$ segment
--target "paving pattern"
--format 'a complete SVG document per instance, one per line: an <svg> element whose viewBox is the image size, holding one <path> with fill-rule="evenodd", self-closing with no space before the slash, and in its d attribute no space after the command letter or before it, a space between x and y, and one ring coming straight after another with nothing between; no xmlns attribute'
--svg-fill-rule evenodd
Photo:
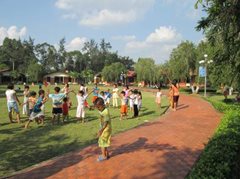
<svg viewBox="0 0 240 179"><path fill-rule="evenodd" d="M100 163L95 160L100 152L98 145L92 145L79 151L70 153L39 164L19 172L15 175L9 178L22 178L26 179L34 178L38 179L43 178L62 179L73 178L94 179L121 178L126 179L155 178L159 179L164 178L173 179L184 178L189 172L201 153L205 145L211 137L220 121L221 115L207 102L197 97L181 95L178 110L174 112L170 110L156 121L147 123L141 126L119 134L112 137L112 146L110 147L111 155L110 159Z"/></svg>

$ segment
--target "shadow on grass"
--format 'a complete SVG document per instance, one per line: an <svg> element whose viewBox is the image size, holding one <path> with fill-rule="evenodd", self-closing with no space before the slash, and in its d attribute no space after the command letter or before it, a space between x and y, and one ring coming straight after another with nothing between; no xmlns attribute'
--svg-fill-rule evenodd
<svg viewBox="0 0 240 179"><path fill-rule="evenodd" d="M83 142L79 141L76 139L70 139L67 135L63 134L56 136L51 135L51 130L56 130L62 126L60 125L53 126L47 126L29 129L22 132L17 132L20 130L25 130L21 127L14 129L0 130L1 133L10 134L15 133L9 138L0 141L0 159L1 157L0 166L0 176L6 175L30 166L37 163L47 160L53 157L53 156L57 156L63 154L67 152L73 151L82 147L90 144L97 141L95 139L91 141ZM72 162L77 162L79 158L75 158Z"/></svg>

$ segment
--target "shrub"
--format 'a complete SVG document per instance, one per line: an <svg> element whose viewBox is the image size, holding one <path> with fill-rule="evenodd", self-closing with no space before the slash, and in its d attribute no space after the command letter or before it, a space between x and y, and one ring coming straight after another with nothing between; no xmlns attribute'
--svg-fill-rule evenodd
<svg viewBox="0 0 240 179"><path fill-rule="evenodd" d="M211 101L214 107L218 110L225 113L217 130L213 137L209 142L205 148L199 159L196 163L194 167L187 177L188 178L236 178L239 174L239 168L240 156L239 158L240 150L240 114L239 105L228 105L221 102L215 101Z"/></svg>

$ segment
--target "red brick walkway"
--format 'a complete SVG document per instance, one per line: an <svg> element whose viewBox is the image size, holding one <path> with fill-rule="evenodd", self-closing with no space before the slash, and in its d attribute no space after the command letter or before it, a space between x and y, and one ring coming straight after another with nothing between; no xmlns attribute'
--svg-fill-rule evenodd
<svg viewBox="0 0 240 179"><path fill-rule="evenodd" d="M180 96L180 102L177 112L170 111L158 120L117 135L112 138L111 155L110 159L101 163L96 162L97 155L100 151L96 145L92 145L80 151L71 153L40 164L36 166L22 171L12 178L57 178L61 179L72 178L100 178L104 179L111 178L129 178L133 179L144 178L184 178L188 173L202 151L209 139L213 134L220 120L221 115L213 109L209 103L201 99L189 96Z"/></svg>

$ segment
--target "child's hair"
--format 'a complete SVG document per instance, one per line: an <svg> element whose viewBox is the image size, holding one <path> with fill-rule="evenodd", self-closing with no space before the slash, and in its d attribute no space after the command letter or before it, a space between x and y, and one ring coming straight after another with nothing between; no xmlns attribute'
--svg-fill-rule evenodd
<svg viewBox="0 0 240 179"><path fill-rule="evenodd" d="M41 89L40 89L38 93L39 95L39 96L46 93L45 92L45 91Z"/></svg>
<svg viewBox="0 0 240 179"><path fill-rule="evenodd" d="M69 87L69 85L70 84L66 83L66 87Z"/></svg>
<svg viewBox="0 0 240 179"><path fill-rule="evenodd" d="M26 85L25 84L24 89L29 89L29 87L30 86Z"/></svg>
<svg viewBox="0 0 240 179"><path fill-rule="evenodd" d="M101 91L100 93L103 97L105 93L104 92L104 91Z"/></svg>
<svg viewBox="0 0 240 179"><path fill-rule="evenodd" d="M139 91L138 93L140 97L141 100L142 98L142 93Z"/></svg>
<svg viewBox="0 0 240 179"><path fill-rule="evenodd" d="M122 93L124 97L126 95L125 91L121 91L121 95Z"/></svg>
<svg viewBox="0 0 240 179"><path fill-rule="evenodd" d="M79 95L80 93L83 97L84 94L84 91L83 90L79 90Z"/></svg>
<svg viewBox="0 0 240 179"><path fill-rule="evenodd" d="M96 98L96 100L94 102L94 106L105 106L104 100L101 98L100 97Z"/></svg>
<svg viewBox="0 0 240 179"><path fill-rule="evenodd" d="M66 98L65 96L63 99L63 102L67 102L68 100L67 96Z"/></svg>
<svg viewBox="0 0 240 179"><path fill-rule="evenodd" d="M58 87L56 87L54 88L55 92L59 93L60 92L60 88Z"/></svg>
<svg viewBox="0 0 240 179"><path fill-rule="evenodd" d="M128 85L124 86L127 88L125 89L129 89L129 86Z"/></svg>
<svg viewBox="0 0 240 179"><path fill-rule="evenodd" d="M30 94L31 97L38 95L37 94L35 91L31 91Z"/></svg>
<svg viewBox="0 0 240 179"><path fill-rule="evenodd" d="M136 94L138 94L138 90L136 89L134 89L133 93Z"/></svg>
<svg viewBox="0 0 240 179"><path fill-rule="evenodd" d="M161 89L161 87L158 87L159 92Z"/></svg>
<svg viewBox="0 0 240 179"><path fill-rule="evenodd" d="M14 84L13 83L9 83L7 87L9 89L14 89Z"/></svg>

